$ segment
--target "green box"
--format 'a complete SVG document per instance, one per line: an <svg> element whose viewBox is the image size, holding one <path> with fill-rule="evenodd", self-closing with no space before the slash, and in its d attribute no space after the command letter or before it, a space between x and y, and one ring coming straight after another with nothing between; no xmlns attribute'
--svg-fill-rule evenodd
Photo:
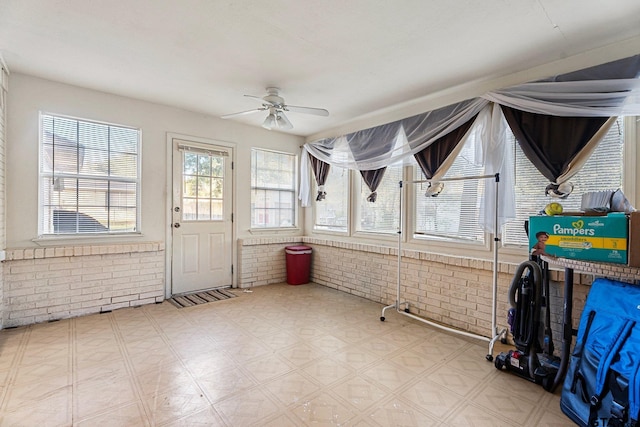
<svg viewBox="0 0 640 427"><path fill-rule="evenodd" d="M624 213L611 213L606 216L532 216L529 220L529 247L531 252L537 254L536 247L540 233L547 233L548 238L544 244L544 253L556 257L599 262L627 264L628 218Z"/></svg>

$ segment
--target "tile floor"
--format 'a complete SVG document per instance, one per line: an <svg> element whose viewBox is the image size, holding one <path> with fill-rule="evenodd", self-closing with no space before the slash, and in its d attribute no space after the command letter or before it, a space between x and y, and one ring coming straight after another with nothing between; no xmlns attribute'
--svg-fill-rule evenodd
<svg viewBox="0 0 640 427"><path fill-rule="evenodd" d="M251 293L236 289L237 298L179 310L168 302L38 325L0 331L0 426L276 426L572 426L559 409L559 391L552 395L536 385L497 370L485 358L488 347L486 342L449 334L387 309L385 322L379 321L382 305L317 285L289 286L285 284L254 288Z"/></svg>

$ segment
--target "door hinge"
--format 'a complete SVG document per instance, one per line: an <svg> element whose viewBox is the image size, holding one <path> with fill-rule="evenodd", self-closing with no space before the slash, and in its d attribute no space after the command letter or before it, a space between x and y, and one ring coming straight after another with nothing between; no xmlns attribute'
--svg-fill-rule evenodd
<svg viewBox="0 0 640 427"><path fill-rule="evenodd" d="M231 164L231 168L233 171L234 167L234 163L232 160Z"/></svg>
<svg viewBox="0 0 640 427"><path fill-rule="evenodd" d="M235 214L231 213L231 220L232 224L234 220L234 215Z"/></svg>
<svg viewBox="0 0 640 427"><path fill-rule="evenodd" d="M234 272L234 267L232 263L231 268L231 274L235 273Z"/></svg>

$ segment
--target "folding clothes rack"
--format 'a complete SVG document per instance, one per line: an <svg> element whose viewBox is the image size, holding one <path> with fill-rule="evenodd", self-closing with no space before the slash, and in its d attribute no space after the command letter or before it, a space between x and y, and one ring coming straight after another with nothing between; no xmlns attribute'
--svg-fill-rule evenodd
<svg viewBox="0 0 640 427"><path fill-rule="evenodd" d="M495 185L494 228L494 236L492 248L493 254L492 306L492 311L491 338L456 329L448 327L438 323L433 322L421 317L411 314L409 308L409 302L400 302L401 298L401 290L400 286L401 278L402 248L403 222L403 181L399 182L400 198L398 244L397 293L396 300L394 304L384 307L380 318L381 322L385 320L385 313L387 309L395 308L397 312L413 319L447 331L465 336L490 342L486 358L489 362L493 360L493 350L495 342L499 339L506 343L506 329L498 331L496 320L497 286L498 276L498 243L500 239L497 237L498 223L498 205L499 173L493 175L488 175L445 178L436 180L439 182L478 179L495 179ZM415 180L413 181L404 181L408 184L427 183L435 180ZM403 311L400 310L400 305L405 307Z"/></svg>

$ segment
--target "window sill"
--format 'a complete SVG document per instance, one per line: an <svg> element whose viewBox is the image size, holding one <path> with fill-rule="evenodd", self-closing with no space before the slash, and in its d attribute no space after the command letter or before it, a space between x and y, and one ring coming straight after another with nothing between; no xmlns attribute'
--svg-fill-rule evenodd
<svg viewBox="0 0 640 427"><path fill-rule="evenodd" d="M273 227L275 228L251 228L247 231L252 234L265 234L274 233L278 234L293 233L297 233L301 231L301 229L297 227L293 227L281 228Z"/></svg>
<svg viewBox="0 0 640 427"><path fill-rule="evenodd" d="M324 235L345 236L349 236L347 229L343 231L339 230L320 229L314 228L312 234L315 235Z"/></svg>
<svg viewBox="0 0 640 427"><path fill-rule="evenodd" d="M40 246L58 246L68 244L86 244L107 243L116 241L120 242L129 239L138 239L143 237L143 233L124 233L120 234L102 234L80 235L60 235L40 236L30 241Z"/></svg>
<svg viewBox="0 0 640 427"><path fill-rule="evenodd" d="M388 233L364 231L355 231L352 235L352 237L361 241L366 242L380 242L386 244L396 245L398 240L398 233Z"/></svg>
<svg viewBox="0 0 640 427"><path fill-rule="evenodd" d="M442 254L454 255L458 256L460 255L472 258L485 259L489 259L493 248L489 239L485 239L485 242L474 242L472 241L466 242L442 239L435 239L424 236L414 236L409 237L405 244L405 248L414 248Z"/></svg>
<svg viewBox="0 0 640 427"><path fill-rule="evenodd" d="M116 241L112 240L106 243L86 242L80 243L76 241L75 244L69 242L63 243L57 240L58 244L52 243L43 247L29 248L10 248L6 250L6 257L5 261L16 261L36 259L68 257L97 256L127 254L147 252L153 252L157 253L165 250L165 246L164 242L160 241L151 242L147 241Z"/></svg>

